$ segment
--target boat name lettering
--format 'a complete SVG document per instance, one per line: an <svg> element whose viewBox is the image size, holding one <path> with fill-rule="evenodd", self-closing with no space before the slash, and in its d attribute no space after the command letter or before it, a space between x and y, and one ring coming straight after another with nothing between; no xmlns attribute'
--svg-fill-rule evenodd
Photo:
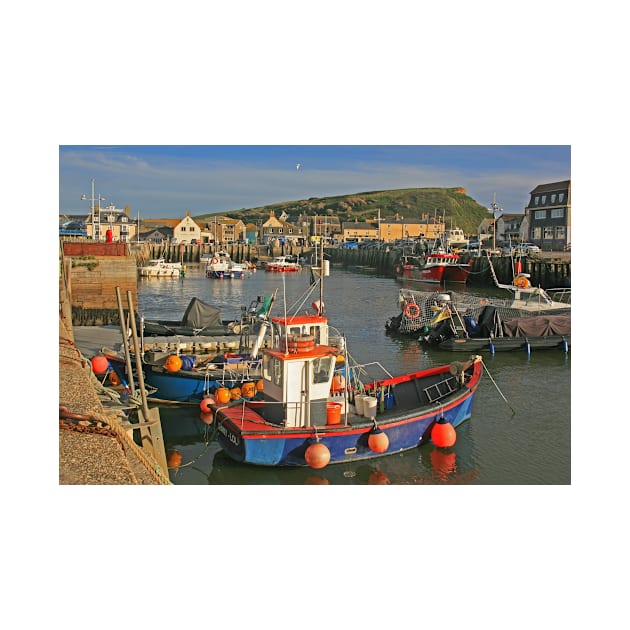
<svg viewBox="0 0 630 630"><path fill-rule="evenodd" d="M238 437L228 430L223 424L219 424L218 429L218 431L224 435L229 441L235 445L238 445L239 443Z"/></svg>

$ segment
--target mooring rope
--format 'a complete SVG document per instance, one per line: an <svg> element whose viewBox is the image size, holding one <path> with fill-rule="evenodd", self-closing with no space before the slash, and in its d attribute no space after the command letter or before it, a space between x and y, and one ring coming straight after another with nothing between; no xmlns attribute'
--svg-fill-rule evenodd
<svg viewBox="0 0 630 630"><path fill-rule="evenodd" d="M501 391L493 378L487 366L483 360L483 358L481 361L485 371L497 390L500 395L515 415L516 411L513 408L509 403L506 398Z"/></svg>

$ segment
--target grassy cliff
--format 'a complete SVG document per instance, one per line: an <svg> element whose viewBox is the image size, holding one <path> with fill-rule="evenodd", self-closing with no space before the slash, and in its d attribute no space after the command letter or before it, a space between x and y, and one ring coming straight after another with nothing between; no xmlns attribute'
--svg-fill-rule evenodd
<svg viewBox="0 0 630 630"><path fill-rule="evenodd" d="M272 209L278 217L284 210L292 220L301 215L329 214L338 216L341 222L350 221L375 220L380 209L381 219L397 215L402 218L422 218L423 215L445 217L446 226L460 227L467 233L476 233L479 223L490 216L487 208L468 196L464 188L412 188L406 189L361 192L356 194L282 202L260 207L227 212L222 215L240 219L247 223L267 219ZM200 215L193 218L201 223L214 215Z"/></svg>

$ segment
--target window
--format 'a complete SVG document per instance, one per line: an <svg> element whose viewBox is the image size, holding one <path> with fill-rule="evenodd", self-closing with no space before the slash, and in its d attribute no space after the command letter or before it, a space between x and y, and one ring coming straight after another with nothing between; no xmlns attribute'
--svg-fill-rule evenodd
<svg viewBox="0 0 630 630"><path fill-rule="evenodd" d="M546 202L546 195L542 195L541 202L541 203L543 206Z"/></svg>
<svg viewBox="0 0 630 630"><path fill-rule="evenodd" d="M124 216L122 218L121 216L121 221L124 223L128 222L128 217Z"/></svg>
<svg viewBox="0 0 630 630"><path fill-rule="evenodd" d="M566 231L565 226L555 226L555 238L558 239L564 240L566 237Z"/></svg>
<svg viewBox="0 0 630 630"><path fill-rule="evenodd" d="M534 218L539 220L547 218L546 217L546 211L544 210L539 210L534 212Z"/></svg>
<svg viewBox="0 0 630 630"><path fill-rule="evenodd" d="M564 216L564 209L562 208L551 209L551 218L563 218Z"/></svg>
<svg viewBox="0 0 630 630"><path fill-rule="evenodd" d="M541 239L542 228L540 227L534 227L532 231L532 239L539 240Z"/></svg>
<svg viewBox="0 0 630 630"><path fill-rule="evenodd" d="M543 229L543 238L547 240L553 239L554 235L554 230L553 226L545 226Z"/></svg>
<svg viewBox="0 0 630 630"><path fill-rule="evenodd" d="M562 192L558 194L558 199L559 203L563 203L564 199L564 192L563 194Z"/></svg>
<svg viewBox="0 0 630 630"><path fill-rule="evenodd" d="M325 357L313 361L313 384L325 383L329 380L330 372L334 364L334 357Z"/></svg>
<svg viewBox="0 0 630 630"><path fill-rule="evenodd" d="M537 195L534 199L534 201L535 205L539 205L539 198Z"/></svg>
<svg viewBox="0 0 630 630"><path fill-rule="evenodd" d="M552 194L551 197L551 204L555 204L556 202L556 194Z"/></svg>

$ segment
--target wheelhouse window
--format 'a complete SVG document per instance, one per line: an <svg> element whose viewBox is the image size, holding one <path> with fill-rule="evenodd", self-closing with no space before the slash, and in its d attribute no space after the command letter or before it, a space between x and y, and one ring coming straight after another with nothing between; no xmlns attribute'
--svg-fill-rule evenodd
<svg viewBox="0 0 630 630"><path fill-rule="evenodd" d="M331 356L317 359L313 361L313 368L312 372L313 378L313 383L315 384L328 382L335 363L335 357Z"/></svg>
<svg viewBox="0 0 630 630"><path fill-rule="evenodd" d="M263 360L263 377L278 386L282 386L282 362L276 358L268 355L264 355Z"/></svg>

